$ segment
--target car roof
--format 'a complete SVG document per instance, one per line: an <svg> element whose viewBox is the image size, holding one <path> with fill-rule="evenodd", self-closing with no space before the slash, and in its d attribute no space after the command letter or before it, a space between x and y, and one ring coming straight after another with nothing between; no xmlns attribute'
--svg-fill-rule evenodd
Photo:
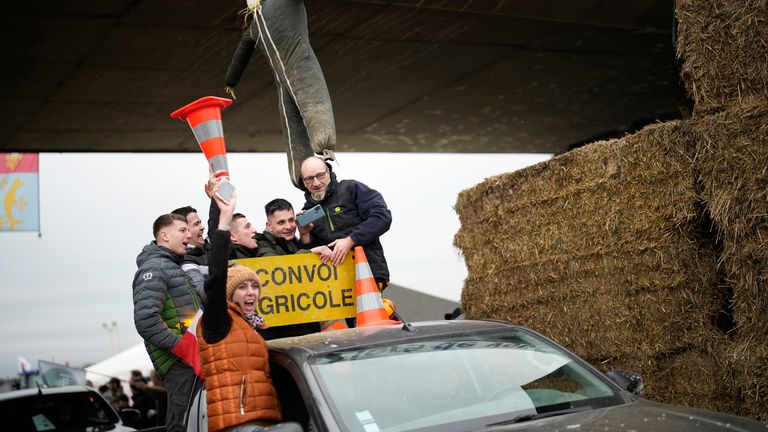
<svg viewBox="0 0 768 432"><path fill-rule="evenodd" d="M524 328L500 321L446 320L442 321L427 321L393 325L356 328L318 333L295 337L268 340L269 349L273 352L282 352L295 357L308 357L312 355L347 349L351 349L390 343L405 343L422 339L465 333L481 332L508 329L522 329Z"/></svg>
<svg viewBox="0 0 768 432"><path fill-rule="evenodd" d="M84 386L63 386L65 387L36 388L22 389L4 393L0 393L0 401L4 401L29 397L41 394L45 395L60 394L70 394L88 392L90 392L94 390Z"/></svg>

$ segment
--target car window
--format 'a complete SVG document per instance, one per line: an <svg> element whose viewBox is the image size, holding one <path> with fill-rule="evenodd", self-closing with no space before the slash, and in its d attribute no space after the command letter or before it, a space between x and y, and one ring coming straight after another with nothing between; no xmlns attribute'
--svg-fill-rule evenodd
<svg viewBox="0 0 768 432"><path fill-rule="evenodd" d="M563 406L598 405L614 404L621 400L611 387L560 349L529 333L521 331L507 331L498 333L447 337L401 344L333 352L312 359L312 366L330 405L347 430L364 432L401 431L477 419L482 425L492 417L512 413L533 414Z"/></svg>
<svg viewBox="0 0 768 432"><path fill-rule="evenodd" d="M26 431L67 431L71 430L90 431L104 431L113 429L115 424L119 422L119 418L103 399L100 395L85 391L73 393L49 394L36 395L17 399L12 399L2 402L0 409L5 414L4 421L15 425L15 430Z"/></svg>

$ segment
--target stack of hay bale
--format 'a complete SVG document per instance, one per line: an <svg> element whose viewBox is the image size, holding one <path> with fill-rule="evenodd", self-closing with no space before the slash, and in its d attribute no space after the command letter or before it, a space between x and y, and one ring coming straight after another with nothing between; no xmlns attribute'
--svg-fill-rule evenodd
<svg viewBox="0 0 768 432"><path fill-rule="evenodd" d="M695 120L697 152L694 162L702 185L701 195L711 215L720 247L719 263L725 278L724 286L731 299L732 316L735 327L730 335L727 347L727 369L733 373L733 388L738 399L734 404L737 412L768 420L768 105L743 105Z"/></svg>
<svg viewBox="0 0 768 432"><path fill-rule="evenodd" d="M696 105L693 119L653 125L627 138L595 143L521 171L494 177L460 194L456 207L462 223L454 243L462 249L469 272L461 302L468 317L505 319L537 329L603 369L631 369L644 375L650 399L735 413L768 420L768 195L768 12L764 0L678 0L676 13L680 23L678 52L684 60L683 77Z"/></svg>
<svg viewBox="0 0 768 432"><path fill-rule="evenodd" d="M685 61L682 72L688 92L694 99L697 116L694 121L696 152L690 155L702 186L701 197L712 217L721 249L719 262L726 279L726 289L732 294L731 305L735 327L726 347L727 371L733 371L734 412L768 420L768 7L765 0L678 0L677 15L680 22L678 53Z"/></svg>

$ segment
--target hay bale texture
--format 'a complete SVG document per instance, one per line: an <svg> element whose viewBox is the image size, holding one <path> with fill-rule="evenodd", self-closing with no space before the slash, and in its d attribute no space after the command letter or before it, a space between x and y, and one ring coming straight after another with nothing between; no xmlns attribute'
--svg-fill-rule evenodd
<svg viewBox="0 0 768 432"><path fill-rule="evenodd" d="M731 306L735 327L727 348L727 370L733 371L733 384L734 400L731 412L768 421L768 103L749 107L744 106L692 121L696 148L694 164L702 185L701 195L712 218L721 247L719 262L732 293Z"/></svg>
<svg viewBox="0 0 768 432"><path fill-rule="evenodd" d="M728 349L727 366L729 370L733 371L734 379L734 390L736 391L734 409L730 411L736 414L752 417L768 422L768 371L768 341L744 341L731 344Z"/></svg>
<svg viewBox="0 0 768 432"><path fill-rule="evenodd" d="M596 364L629 358L651 360L662 354L677 352L702 343L717 330L712 326L721 304L716 288L715 256L712 244L700 242L696 222L702 211L696 200L694 174L684 149L691 131L681 121L646 128L640 133L618 140L595 143L524 170L497 176L461 193L455 207L462 223L454 243L463 251L469 273L462 295L462 305L468 317L491 317L512 321L537 329Z"/></svg>
<svg viewBox="0 0 768 432"><path fill-rule="evenodd" d="M713 115L656 125L623 139L596 143L523 170L494 177L460 194L456 206L462 224L454 243L463 251L469 272L462 295L462 305L469 318L498 318L535 328L603 369L627 369L641 373L646 378L648 397L659 401L733 413L768 421L768 224L768 104L733 107ZM719 321L724 306L732 320L732 327Z"/></svg>
<svg viewBox="0 0 768 432"><path fill-rule="evenodd" d="M666 403L682 405L721 412L735 412L738 408L738 397L733 374L728 367L724 338L720 336L712 339L702 346L686 349L679 352L658 355L647 368L648 374L652 379L648 383L647 394L655 400ZM633 360L628 358L626 369L632 370Z"/></svg>
<svg viewBox="0 0 768 432"><path fill-rule="evenodd" d="M683 59L682 77L689 94L695 102L695 113L700 114L712 113L726 108L768 100L768 8L765 0L676 0L676 15L678 22L677 55Z"/></svg>
<svg viewBox="0 0 768 432"><path fill-rule="evenodd" d="M694 164L702 185L701 195L712 218L722 249L720 260L728 282L733 291L732 305L737 337L746 342L751 340L762 341L768 339L768 104L729 110L718 114L697 119L693 122L694 140L697 147Z"/></svg>

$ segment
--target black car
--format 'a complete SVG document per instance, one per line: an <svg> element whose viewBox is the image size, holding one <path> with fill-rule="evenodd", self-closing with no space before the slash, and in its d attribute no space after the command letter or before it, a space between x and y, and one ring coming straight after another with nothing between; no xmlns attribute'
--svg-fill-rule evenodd
<svg viewBox="0 0 768 432"><path fill-rule="evenodd" d="M62 431L111 431L115 432L134 431L135 429L124 426L118 414L102 395L93 389L81 386L68 386L53 388L25 389L0 394L0 423L2 430L15 432Z"/></svg>
<svg viewBox="0 0 768 432"><path fill-rule="evenodd" d="M586 431L768 431L768 424L730 415L651 402L627 391L632 387L638 394L642 387L640 381L625 373L614 374L611 379L559 345L531 330L501 322L458 320L351 329L269 341L271 372L281 400L285 421L299 422L306 431L352 432L541 430Z"/></svg>

